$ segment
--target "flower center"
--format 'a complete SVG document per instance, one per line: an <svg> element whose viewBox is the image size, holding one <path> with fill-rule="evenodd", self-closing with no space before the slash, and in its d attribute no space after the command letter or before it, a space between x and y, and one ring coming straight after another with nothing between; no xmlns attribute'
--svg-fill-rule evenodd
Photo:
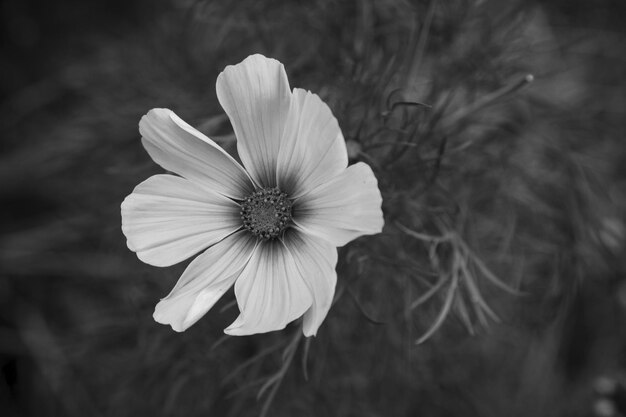
<svg viewBox="0 0 626 417"><path fill-rule="evenodd" d="M256 236L267 240L275 238L288 227L292 217L292 203L288 198L287 194L276 188L265 188L254 192L241 203L241 209L240 213L244 228Z"/></svg>

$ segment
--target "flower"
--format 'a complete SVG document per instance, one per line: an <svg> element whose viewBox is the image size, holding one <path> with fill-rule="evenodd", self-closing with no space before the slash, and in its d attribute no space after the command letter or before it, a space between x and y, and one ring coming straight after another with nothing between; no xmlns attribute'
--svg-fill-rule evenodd
<svg viewBox="0 0 626 417"><path fill-rule="evenodd" d="M189 125L168 109L153 109L142 118L139 125L143 145L153 160L165 169L178 175L155 175L138 185L121 205L122 227L128 246L143 262L160 267L173 265L205 250L190 263L169 295L157 304L154 314L156 322L170 325L176 331L184 331L200 319L233 284L240 315L224 332L230 335L246 335L282 329L290 322L303 315L303 331L306 336L314 335L327 314L333 298L336 284L337 248L362 235L380 233L384 223L381 208L382 198L370 166L360 162L349 167L345 142L337 121L329 108L316 94L297 88L291 92L283 65L279 61L254 54L237 65L227 66L217 79L217 98L229 117L237 139L237 149L243 166L207 137Z"/></svg>

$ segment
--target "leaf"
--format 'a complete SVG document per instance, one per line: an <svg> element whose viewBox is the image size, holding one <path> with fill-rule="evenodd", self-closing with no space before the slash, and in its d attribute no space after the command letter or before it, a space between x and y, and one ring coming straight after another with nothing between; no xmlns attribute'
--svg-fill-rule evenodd
<svg viewBox="0 0 626 417"><path fill-rule="evenodd" d="M458 274L453 274L451 282L447 292L445 301L441 311L432 326L427 330L425 334L420 337L414 344L420 344L427 340L433 334L438 330L443 323L449 312L455 295L458 282Z"/></svg>
<svg viewBox="0 0 626 417"><path fill-rule="evenodd" d="M380 325L385 324L385 322L372 318L365 310L356 296L353 292L349 287L346 287L348 294L350 295L354 302L357 308L365 318L365 319L371 323L376 325Z"/></svg>
<svg viewBox="0 0 626 417"><path fill-rule="evenodd" d="M411 304L409 307L410 311L416 308L422 304L427 301L444 285L447 280L448 282L448 277L442 275L438 281L425 293Z"/></svg>
<svg viewBox="0 0 626 417"><path fill-rule="evenodd" d="M472 337L475 333L470 315L463 297L459 295L455 300L455 305L457 309L459 317Z"/></svg>
<svg viewBox="0 0 626 417"><path fill-rule="evenodd" d="M475 303L485 312L496 322L501 322L500 318L493 311L484 300L467 266L466 261L461 255L457 255L459 259L458 263L460 267L464 277L464 281L467 285L467 288L470 294L472 301Z"/></svg>

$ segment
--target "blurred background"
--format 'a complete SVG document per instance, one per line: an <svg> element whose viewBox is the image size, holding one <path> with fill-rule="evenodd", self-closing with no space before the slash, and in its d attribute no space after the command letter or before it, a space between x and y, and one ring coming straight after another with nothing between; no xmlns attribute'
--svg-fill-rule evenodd
<svg viewBox="0 0 626 417"><path fill-rule="evenodd" d="M619 0L556 1L432 0L225 1L75 0L56 1L2 0L0 15L0 410L2 416L334 416L626 416L626 223L626 60L626 3ZM187 263L164 269L143 264L128 250L120 228L120 203L139 182L161 171L142 148L136 124L151 107L168 107L233 153L235 144L231 128L215 96L215 78L223 68L257 52L284 62L292 86L316 91L333 109L346 138L351 159L372 165L383 194L386 225L383 234L358 239L340 250L336 301L315 339L302 340L298 323L280 332L241 338L224 337L222 330L238 315L232 291L189 331L179 334L151 320L154 305L170 291Z"/></svg>

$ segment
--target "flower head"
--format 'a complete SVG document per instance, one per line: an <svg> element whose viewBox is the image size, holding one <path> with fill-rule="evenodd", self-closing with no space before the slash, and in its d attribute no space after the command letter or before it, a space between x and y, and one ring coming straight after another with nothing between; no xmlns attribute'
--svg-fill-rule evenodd
<svg viewBox="0 0 626 417"><path fill-rule="evenodd" d="M290 90L283 64L260 55L252 55L237 65L227 66L217 79L217 95L234 128L241 165L210 139L189 125L168 109L153 109L142 118L139 125L143 145L154 161L176 175L155 175L138 185L122 204L122 227L128 246L142 261L155 266L170 266L201 252L188 266L169 295L157 304L153 319L182 332L202 317L233 284L240 315L224 332L231 335L245 335L282 329L290 322L304 314L303 331L306 336L314 335L328 312L335 292L337 248L362 235L380 233L384 223L381 208L382 199L372 170L364 162L349 166L345 142L337 121L329 108L317 95L301 89Z"/></svg>

